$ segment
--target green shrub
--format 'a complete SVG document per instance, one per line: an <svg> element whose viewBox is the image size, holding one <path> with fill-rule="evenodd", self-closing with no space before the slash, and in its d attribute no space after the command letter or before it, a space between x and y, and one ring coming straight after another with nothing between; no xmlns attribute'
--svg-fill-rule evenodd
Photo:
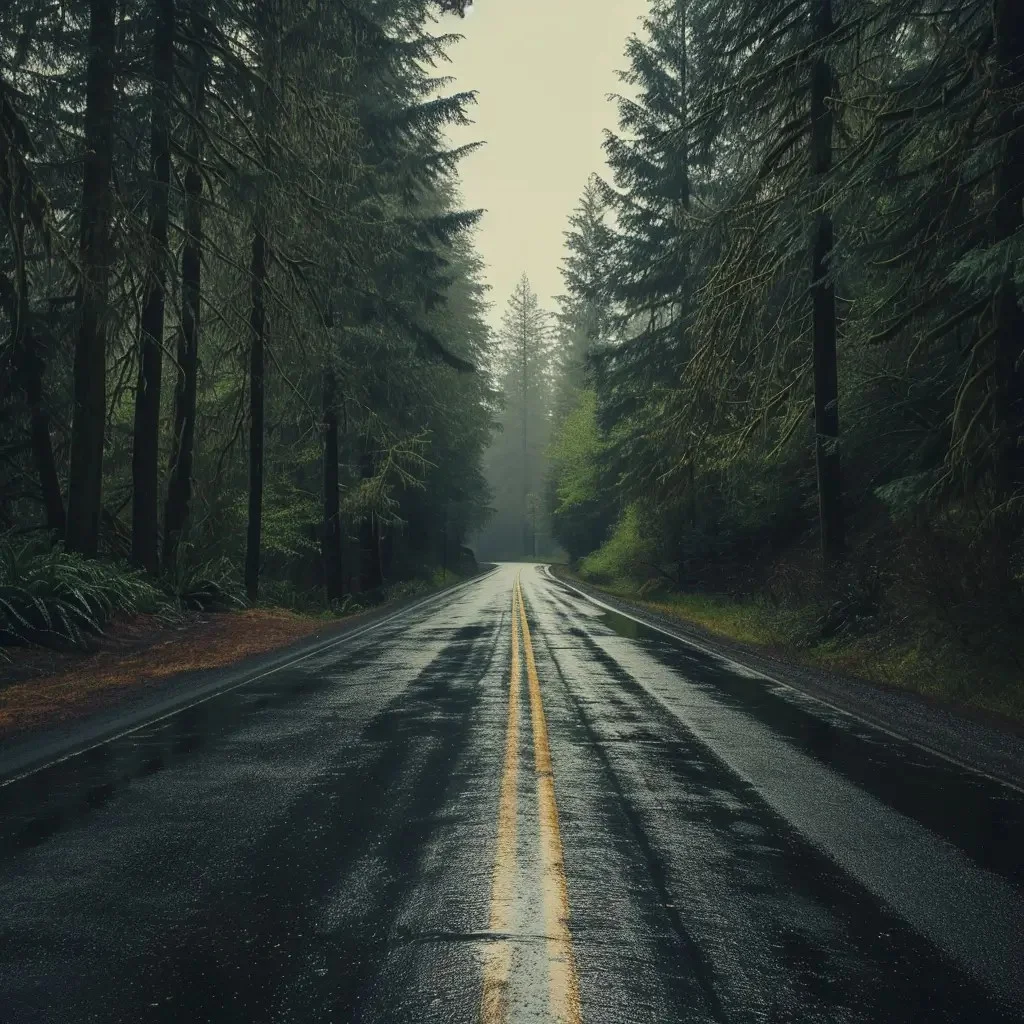
<svg viewBox="0 0 1024 1024"><path fill-rule="evenodd" d="M273 579L261 579L259 604L268 607L284 608L298 612L315 614L328 612L328 604L322 587L303 588L290 581Z"/></svg>
<svg viewBox="0 0 1024 1024"><path fill-rule="evenodd" d="M227 557L214 558L203 561L196 561L188 548L182 547L174 565L162 578L161 583L164 591L177 608L183 611L223 611L246 606L244 591L236 569Z"/></svg>
<svg viewBox="0 0 1024 1024"><path fill-rule="evenodd" d="M159 612L166 602L160 591L144 573L121 564L86 559L66 553L59 547L50 548L32 542L17 544L10 538L0 538L0 647L32 643L53 647L85 647L90 637L100 633L115 613Z"/></svg>
<svg viewBox="0 0 1024 1024"><path fill-rule="evenodd" d="M597 550L581 560L579 570L581 577L597 582L612 582L625 579L644 579L650 577L654 571L654 556L653 543L643 535L640 509L635 504L627 507L620 518L608 540Z"/></svg>

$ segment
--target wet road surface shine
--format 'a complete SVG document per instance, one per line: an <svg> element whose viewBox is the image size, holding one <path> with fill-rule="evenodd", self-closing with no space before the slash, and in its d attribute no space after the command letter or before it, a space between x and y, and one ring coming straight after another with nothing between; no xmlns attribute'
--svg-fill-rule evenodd
<svg viewBox="0 0 1024 1024"><path fill-rule="evenodd" d="M502 566L497 572L309 658L0 787L0 1022L516 1022L554 1020L607 1024L658 1021L728 1022L1024 1021L1023 794L929 754L738 666L600 608L536 567Z"/></svg>

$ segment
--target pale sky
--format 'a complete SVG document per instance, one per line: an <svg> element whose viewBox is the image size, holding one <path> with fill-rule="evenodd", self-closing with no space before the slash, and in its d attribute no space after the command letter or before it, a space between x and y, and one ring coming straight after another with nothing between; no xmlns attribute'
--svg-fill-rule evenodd
<svg viewBox="0 0 1024 1024"><path fill-rule="evenodd" d="M448 50L453 63L436 70L456 77L455 89L477 90L477 104L468 111L475 124L449 132L454 145L484 139L486 145L461 163L461 185L465 208L486 208L477 236L478 249L487 266L493 326L497 327L507 299L524 269L545 308L553 309L552 297L562 292L559 268L564 249L562 232L591 172L603 173L602 129L616 127L616 107L605 96L623 90L614 72L625 66L624 43L648 8L647 0L479 0L463 20L445 18L437 28L466 37Z"/></svg>

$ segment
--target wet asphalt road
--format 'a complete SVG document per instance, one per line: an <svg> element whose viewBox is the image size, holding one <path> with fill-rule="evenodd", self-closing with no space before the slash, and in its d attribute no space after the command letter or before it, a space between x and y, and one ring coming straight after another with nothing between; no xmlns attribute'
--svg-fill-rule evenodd
<svg viewBox="0 0 1024 1024"><path fill-rule="evenodd" d="M736 665L597 606L535 567L504 565L493 573L287 667L0 787L0 1022L215 1022L726 1021L731 1022L1024 1021L1024 794L932 755ZM525 612L512 598L518 573Z"/></svg>

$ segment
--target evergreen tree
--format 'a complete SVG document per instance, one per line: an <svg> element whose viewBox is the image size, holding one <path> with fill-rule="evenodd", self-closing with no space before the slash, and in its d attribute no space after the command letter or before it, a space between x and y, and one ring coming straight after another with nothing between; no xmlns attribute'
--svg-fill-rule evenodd
<svg viewBox="0 0 1024 1024"><path fill-rule="evenodd" d="M552 421L553 441L548 449L544 501L554 537L574 560L599 545L617 512L603 470L605 446L597 428L596 392L588 386L588 359L595 348L613 344L616 316L611 298L613 231L608 224L600 184L595 175L587 184L577 207L570 216L561 271L565 287L556 316L555 383Z"/></svg>
<svg viewBox="0 0 1024 1024"><path fill-rule="evenodd" d="M82 276L77 303L77 332L74 362L74 398L68 490L66 546L72 552L94 557L98 552L101 514L106 406L106 371L113 201L111 187L115 113L116 5L113 0L90 0L85 98L83 179L80 212L79 256Z"/></svg>
<svg viewBox="0 0 1024 1024"><path fill-rule="evenodd" d="M493 371L505 402L499 418L500 432L488 454L488 474L500 512L491 527L491 534L480 542L486 548L495 550L503 557L533 557L544 548L543 540L538 546L538 533L543 524L542 497L545 472L544 453L549 438L553 379L553 352L549 314L543 310L525 272L508 300L497 339Z"/></svg>
<svg viewBox="0 0 1024 1024"><path fill-rule="evenodd" d="M479 215L459 208L453 183L459 159L473 147L448 151L444 126L463 119L472 93L448 95L434 69L455 37L433 32L433 12L463 5L414 0L312 6L288 0L269 5L240 0L150 0L118 6L19 0L0 11L0 63L0 196L5 214L0 225L0 359L15 372L0 387L0 524L67 531L68 546L84 553L129 556L180 588L205 558L225 555L245 576L250 596L287 581L302 588L331 579L330 597L339 597L338 548L347 585L375 586L387 576L418 571L442 554L442 525L455 550L484 517L487 495L480 467L497 400L486 376L472 371L489 357L477 265L467 234ZM62 337L78 336L77 367L66 358ZM325 549L317 532L324 520L335 525L335 540ZM157 511L166 485L162 553ZM64 488L74 515L64 517Z"/></svg>
<svg viewBox="0 0 1024 1024"><path fill-rule="evenodd" d="M580 202L569 218L569 230L564 233L566 253L560 268L566 292L557 299L554 418L556 423L570 411L580 390L585 386L587 358L594 347L612 340L614 310L609 293L611 257L614 234L606 220L606 210L597 178L593 175L585 187Z"/></svg>

